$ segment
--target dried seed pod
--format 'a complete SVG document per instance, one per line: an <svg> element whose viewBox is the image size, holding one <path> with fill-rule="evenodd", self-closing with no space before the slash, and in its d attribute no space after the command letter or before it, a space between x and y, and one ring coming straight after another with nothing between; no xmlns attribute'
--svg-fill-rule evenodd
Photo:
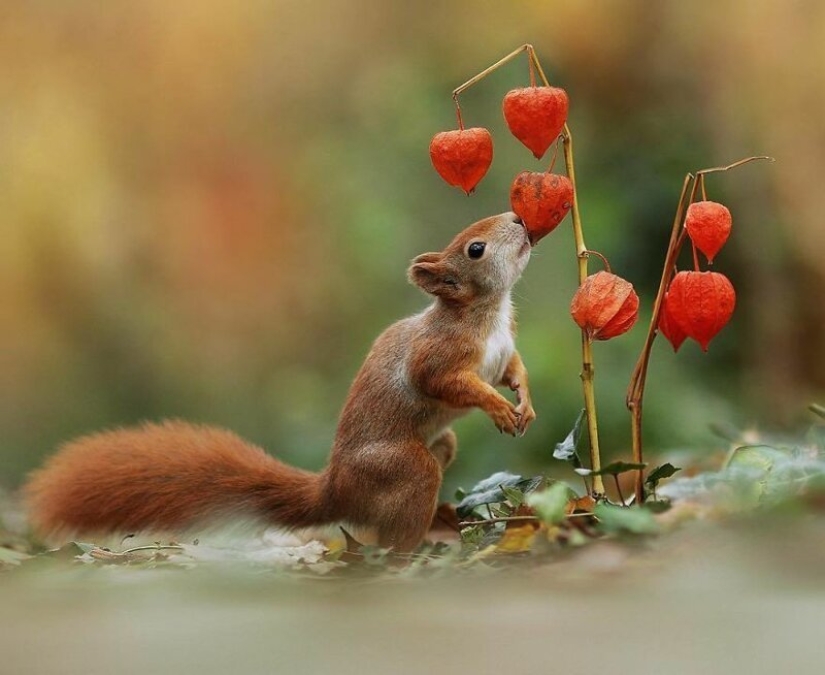
<svg viewBox="0 0 825 675"><path fill-rule="evenodd" d="M539 240L555 229L571 208L573 201L573 185L566 176L542 172L530 172L524 171L517 175L511 186L510 198L513 211L521 218L528 232L532 244L536 244Z"/></svg>
<svg viewBox="0 0 825 675"><path fill-rule="evenodd" d="M664 297L659 316L658 325L658 330L673 346L674 352L678 352L679 348L687 337L685 333L673 318L670 313L670 307L668 303L668 294L666 293Z"/></svg>
<svg viewBox="0 0 825 675"><path fill-rule="evenodd" d="M513 89L506 94L503 101L503 113L508 126L515 137L520 141L539 159L559 136L567 119L569 104L567 93L561 88L542 86Z"/></svg>
<svg viewBox="0 0 825 675"><path fill-rule="evenodd" d="M574 320L586 333L590 339L607 340L627 332L635 323L638 318L639 299L631 283L609 272L601 271L587 277L575 293L571 305L571 314Z"/></svg>
<svg viewBox="0 0 825 675"><path fill-rule="evenodd" d="M431 160L439 175L450 185L461 188L468 196L484 176L491 165L493 154L492 137L487 129L478 127L453 130L436 134L431 141L429 149Z"/></svg>
<svg viewBox="0 0 825 675"><path fill-rule="evenodd" d="M732 220L730 212L724 205L710 201L701 201L690 204L688 208L685 223L685 227L694 244L707 258L710 264L728 238L731 230Z"/></svg>
<svg viewBox="0 0 825 675"><path fill-rule="evenodd" d="M681 271L675 275L668 290L668 298L669 314L671 318L687 336L697 341L705 352L709 343L718 332L729 322L735 307L735 291L733 285L723 274L712 272Z"/></svg>

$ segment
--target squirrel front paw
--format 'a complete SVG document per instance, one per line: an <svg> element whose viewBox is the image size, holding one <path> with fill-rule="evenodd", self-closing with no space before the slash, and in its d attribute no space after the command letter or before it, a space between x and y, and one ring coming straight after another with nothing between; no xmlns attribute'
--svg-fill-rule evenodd
<svg viewBox="0 0 825 675"><path fill-rule="evenodd" d="M503 398L492 410L487 412L500 432L515 436L519 433L521 421L521 413L518 412L516 406Z"/></svg>
<svg viewBox="0 0 825 675"><path fill-rule="evenodd" d="M522 400L515 408L515 412L519 417L518 431L520 436L524 434L532 421L536 419L536 414L529 400Z"/></svg>

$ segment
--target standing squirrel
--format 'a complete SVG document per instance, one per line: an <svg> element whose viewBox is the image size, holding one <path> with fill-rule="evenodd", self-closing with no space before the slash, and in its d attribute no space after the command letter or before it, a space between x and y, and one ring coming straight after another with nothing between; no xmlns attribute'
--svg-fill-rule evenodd
<svg viewBox="0 0 825 675"><path fill-rule="evenodd" d="M510 292L529 261L532 246L524 226L512 212L477 221L456 236L443 251L423 254L414 259L408 271L410 281L436 298L425 311L391 325L377 338L352 384L339 421L327 468L316 474L286 465L228 431L173 421L99 433L71 441L32 475L24 490L32 524L42 534L186 531L200 524L251 516L267 524L294 530L338 524L371 534L380 545L405 553L419 546L431 524L444 469L454 460L457 439L449 424L475 407L482 409L501 432L521 436L535 417L528 387L527 372L514 344L515 325ZM515 392L515 406L494 387L504 385Z"/></svg>

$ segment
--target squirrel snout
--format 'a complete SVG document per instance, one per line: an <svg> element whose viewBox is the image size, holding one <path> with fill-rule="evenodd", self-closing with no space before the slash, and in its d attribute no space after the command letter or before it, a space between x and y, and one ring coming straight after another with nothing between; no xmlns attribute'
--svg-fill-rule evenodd
<svg viewBox="0 0 825 675"><path fill-rule="evenodd" d="M514 212L510 211L508 212L504 212L497 217L509 223L523 224L521 218Z"/></svg>

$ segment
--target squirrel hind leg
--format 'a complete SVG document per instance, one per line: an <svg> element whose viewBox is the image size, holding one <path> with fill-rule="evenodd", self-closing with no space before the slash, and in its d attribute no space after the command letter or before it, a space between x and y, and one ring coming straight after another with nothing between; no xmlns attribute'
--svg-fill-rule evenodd
<svg viewBox="0 0 825 675"><path fill-rule="evenodd" d="M416 495L415 501L410 500L403 504L399 504L399 509L386 515L378 524L377 532L379 545L386 548L390 548L396 553L409 553L415 550L424 539L430 528L436 509L436 503L437 489L431 495L422 494Z"/></svg>
<svg viewBox="0 0 825 675"><path fill-rule="evenodd" d="M452 464L456 456L457 450L457 439L456 435L452 429L447 428L431 443L429 449L438 462L443 472Z"/></svg>
<svg viewBox="0 0 825 675"><path fill-rule="evenodd" d="M399 478L382 496L380 508L376 509L375 522L380 546L391 548L397 553L408 553L413 551L424 539L429 530L436 510L438 493L442 482L442 468L439 461L424 446L420 446L415 453L407 451L406 458L424 452L428 461L415 461L415 473L409 473L403 469L397 474ZM415 475L415 481L409 481L409 475Z"/></svg>

